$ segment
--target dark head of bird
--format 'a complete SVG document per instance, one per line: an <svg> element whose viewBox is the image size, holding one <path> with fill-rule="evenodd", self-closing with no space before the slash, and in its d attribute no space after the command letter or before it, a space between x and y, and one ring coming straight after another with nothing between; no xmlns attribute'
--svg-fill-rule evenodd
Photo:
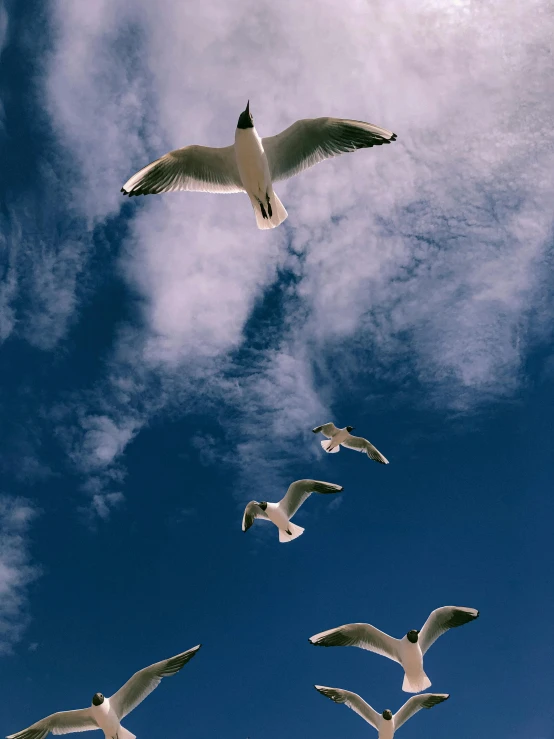
<svg viewBox="0 0 554 739"><path fill-rule="evenodd" d="M249 110L249 102L248 100L246 108L240 115L238 121L237 128L242 129L254 128L253 117Z"/></svg>
<svg viewBox="0 0 554 739"><path fill-rule="evenodd" d="M263 501L258 504L260 508L264 511L267 509L267 502Z"/></svg>
<svg viewBox="0 0 554 739"><path fill-rule="evenodd" d="M388 721L392 719L393 715L391 710L387 709L383 711L382 715L384 719Z"/></svg>
<svg viewBox="0 0 554 739"><path fill-rule="evenodd" d="M104 702L104 698L103 694L99 693L95 693L92 699L92 703L95 707L100 705Z"/></svg>
<svg viewBox="0 0 554 739"><path fill-rule="evenodd" d="M346 427L347 432L349 432L349 433L353 430L354 430L355 427L349 426Z"/></svg>
<svg viewBox="0 0 554 739"><path fill-rule="evenodd" d="M407 637L410 642L414 644L418 642L418 638L419 632L418 630L411 630L407 633Z"/></svg>

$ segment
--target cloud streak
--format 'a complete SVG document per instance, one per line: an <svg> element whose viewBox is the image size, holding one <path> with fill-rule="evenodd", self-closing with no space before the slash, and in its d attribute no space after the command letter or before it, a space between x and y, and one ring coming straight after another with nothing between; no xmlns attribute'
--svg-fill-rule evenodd
<svg viewBox="0 0 554 739"><path fill-rule="evenodd" d="M39 569L31 563L28 538L30 525L38 512L26 499L0 495L0 654L9 653L14 645L20 640L29 620L26 612L28 586L39 575Z"/></svg>

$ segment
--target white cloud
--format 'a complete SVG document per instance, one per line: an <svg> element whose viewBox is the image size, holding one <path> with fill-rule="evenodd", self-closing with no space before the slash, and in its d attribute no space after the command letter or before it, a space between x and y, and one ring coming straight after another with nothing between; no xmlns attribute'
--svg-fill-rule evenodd
<svg viewBox="0 0 554 739"><path fill-rule="evenodd" d="M221 197L184 193L133 201L128 207L136 210L121 267L126 280L142 300L139 323L121 330L104 382L84 416L91 419L78 450L85 471L116 464L125 444L166 404L180 404L185 413L201 391L240 404L244 438L239 449L244 460L260 456L260 417L269 422L273 448L287 448L289 425L299 427L336 400L330 389L322 396L312 377L314 365L324 374L326 356L344 354L339 371L345 384L369 362L377 373L416 375L428 389L427 398L442 407L468 411L488 399L509 395L519 386L531 340L541 339L535 326L548 324L537 301L552 273L544 267L552 235L553 63L549 49L553 23L545 0L522 4L398 0L374 3L322 1L316 15L292 0L269 6L248 0L232 3L209 0L191 10L174 1L97 4L84 10L78 0L57 0L53 6L56 43L46 69L45 98L56 132L81 173L74 204L91 223L120 208L119 186L136 168L170 148L191 143L222 145L232 142L237 117L249 97L260 135L271 135L301 116L336 115L369 120L397 131L397 143L330 162L276 188L291 215L285 225L270 233L257 232L248 199L239 195ZM251 366L244 364L233 387L226 358L240 348L246 321L282 268L294 275L272 329L276 336Z"/></svg>
<svg viewBox="0 0 554 739"><path fill-rule="evenodd" d="M19 641L29 621L26 611L28 586L39 574L38 568L32 564L29 549L28 533L30 525L36 514L36 510L29 502L22 498L0 495L0 654L9 653L14 644Z"/></svg>

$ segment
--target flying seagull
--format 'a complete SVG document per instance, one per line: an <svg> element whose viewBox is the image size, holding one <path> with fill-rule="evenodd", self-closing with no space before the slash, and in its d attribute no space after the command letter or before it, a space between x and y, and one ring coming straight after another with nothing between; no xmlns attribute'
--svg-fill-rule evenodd
<svg viewBox="0 0 554 739"><path fill-rule="evenodd" d="M337 703L343 703L357 713L369 723L378 730L378 739L392 739L397 729L416 713L423 708L429 709L449 698L449 694L435 694L429 693L413 696L394 714L388 709L379 714L357 694L346 690L315 685L316 690Z"/></svg>
<svg viewBox="0 0 554 739"><path fill-rule="evenodd" d="M113 695L109 698L98 692L93 695L91 707L75 710L58 712L46 717L23 730L7 737L7 739L43 739L50 731L54 734L63 734L101 729L107 739L136 739L135 735L120 725L120 721L138 706L159 684L163 678L177 673L194 656L201 646L199 645L168 659L156 663L137 672Z"/></svg>
<svg viewBox="0 0 554 739"><path fill-rule="evenodd" d="M242 530L247 531L253 524L256 518L268 520L274 523L279 528L279 541L284 544L298 537L304 532L304 528L291 523L290 520L307 498L313 493L329 494L341 492L343 487L335 484L307 479L303 479L295 482L290 485L285 496L278 503L250 501L247 505L243 514Z"/></svg>
<svg viewBox="0 0 554 739"><path fill-rule="evenodd" d="M401 639L395 639L369 624L359 623L344 625L312 636L309 640L312 644L320 646L356 646L382 655L397 662L404 668L405 674L402 688L405 692L418 693L429 687L431 682L423 669L423 656L438 637L451 628L458 627L476 619L480 614L476 609L463 607L447 606L433 610L421 630L411 630Z"/></svg>
<svg viewBox="0 0 554 739"><path fill-rule="evenodd" d="M135 174L123 185L121 192L129 196L153 194L181 190L221 193L247 192L253 207L259 229L275 228L287 218L287 212L273 189L273 182L287 179L326 159L363 148L390 143L397 138L393 132L362 121L326 117L299 120L277 135L261 139L255 128L248 101L246 108L239 117L233 145L222 148L215 148L193 145L174 150L149 164Z"/></svg>
<svg viewBox="0 0 554 739"><path fill-rule="evenodd" d="M340 451L340 445L366 454L371 459L383 464L389 464L388 460L365 438L353 436L349 433L355 428L350 426L340 429L336 427L333 423L327 423L312 429L313 433L317 433L321 432L328 440L321 441L321 445L324 450L329 453L336 453Z"/></svg>

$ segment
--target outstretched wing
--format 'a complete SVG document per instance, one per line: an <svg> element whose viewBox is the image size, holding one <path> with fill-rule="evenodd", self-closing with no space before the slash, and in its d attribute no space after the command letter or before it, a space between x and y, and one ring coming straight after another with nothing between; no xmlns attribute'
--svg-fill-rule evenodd
<svg viewBox="0 0 554 739"><path fill-rule="evenodd" d="M7 739L43 739L50 732L58 735L76 732L87 731L99 728L95 720L90 714L90 710L88 708L55 713L48 716L35 723L26 729L7 737Z"/></svg>
<svg viewBox="0 0 554 739"><path fill-rule="evenodd" d="M215 148L193 145L172 151L142 168L123 185L120 191L129 196L155 194L179 190L196 191L215 193L236 193L244 190L237 167L234 146Z"/></svg>
<svg viewBox="0 0 554 739"><path fill-rule="evenodd" d="M284 498L280 501L279 506L290 520L305 500L313 493L329 494L341 492L343 490L342 486L325 482L307 479L303 479L295 482L290 485Z"/></svg>
<svg viewBox="0 0 554 739"><path fill-rule="evenodd" d="M324 160L345 153L377 145L388 144L396 139L396 135L390 131L366 122L328 117L299 120L277 135L261 139L267 157L272 181L287 179Z"/></svg>
<svg viewBox="0 0 554 739"><path fill-rule="evenodd" d="M367 440L361 437L349 435L341 444L346 447L367 454L370 459L383 464L389 464L388 460Z"/></svg>
<svg viewBox="0 0 554 739"><path fill-rule="evenodd" d="M260 508L257 501L252 501L247 504L244 512L242 524L242 528L243 532L247 531L253 524L255 519L258 518L269 520L269 519L265 511Z"/></svg>
<svg viewBox="0 0 554 739"><path fill-rule="evenodd" d="M437 638L448 630L465 624L476 619L479 615L479 611L473 608L449 606L445 606L437 609L432 612L426 621L419 634L419 642L422 653L425 654L431 645L435 642Z"/></svg>
<svg viewBox="0 0 554 739"><path fill-rule="evenodd" d="M413 696L405 703L393 717L395 731L410 718L416 713L423 708L429 709L438 704L445 701L449 698L449 694L435 694L427 693Z"/></svg>
<svg viewBox="0 0 554 739"><path fill-rule="evenodd" d="M109 699L110 703L120 720L121 720L142 702L159 684L164 677L170 676L181 670L184 666L200 649L201 645L197 646L171 658L156 663L137 672Z"/></svg>
<svg viewBox="0 0 554 739"><path fill-rule="evenodd" d="M349 691L341 689L315 685L316 690L337 703L342 703L349 707L378 730L380 715L358 695Z"/></svg>
<svg viewBox="0 0 554 739"><path fill-rule="evenodd" d="M308 639L312 644L325 647L344 646L355 646L381 655L400 663L400 657L398 648L400 641L388 635L369 624L355 623L342 626L316 634Z"/></svg>
<svg viewBox="0 0 554 739"><path fill-rule="evenodd" d="M312 429L313 433L317 433L321 432L325 436L328 438L332 438L339 430L333 423L327 423Z"/></svg>

